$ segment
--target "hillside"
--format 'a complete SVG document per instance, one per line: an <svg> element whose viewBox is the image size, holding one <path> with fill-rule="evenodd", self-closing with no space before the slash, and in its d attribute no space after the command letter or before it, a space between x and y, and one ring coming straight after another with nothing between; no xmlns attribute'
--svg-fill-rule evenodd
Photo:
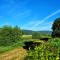
<svg viewBox="0 0 60 60"><path fill-rule="evenodd" d="M51 31L37 31L27 30L23 30L23 33L27 35L30 35L34 32L38 32L42 34L51 34L53 32Z"/></svg>

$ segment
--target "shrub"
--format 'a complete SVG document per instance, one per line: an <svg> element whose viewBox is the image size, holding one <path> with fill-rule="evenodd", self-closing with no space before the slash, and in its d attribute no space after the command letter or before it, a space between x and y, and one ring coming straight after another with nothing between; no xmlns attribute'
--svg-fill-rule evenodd
<svg viewBox="0 0 60 60"><path fill-rule="evenodd" d="M49 39L48 42L49 46L55 47L55 48L60 50L60 39L58 38L51 38L53 39Z"/></svg>
<svg viewBox="0 0 60 60"><path fill-rule="evenodd" d="M16 42L16 41L20 40L20 35L21 37L22 33L20 29L21 28L16 27L18 26L14 27L8 26L4 26L4 27L0 29L0 45L5 45L3 46L9 45Z"/></svg>
<svg viewBox="0 0 60 60"><path fill-rule="evenodd" d="M58 58L59 60L60 47L60 40L57 38L53 39L50 39L47 43L41 44L41 45L37 47L36 45L36 48L33 50L29 50L28 55L26 58L26 60L56 60Z"/></svg>

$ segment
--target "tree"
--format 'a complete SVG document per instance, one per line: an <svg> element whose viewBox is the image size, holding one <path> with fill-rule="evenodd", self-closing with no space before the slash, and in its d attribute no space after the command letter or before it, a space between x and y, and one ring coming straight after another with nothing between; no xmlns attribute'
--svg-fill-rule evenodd
<svg viewBox="0 0 60 60"><path fill-rule="evenodd" d="M16 25L13 29L12 33L13 35L13 41L20 40L20 39L22 35L22 30L17 26Z"/></svg>
<svg viewBox="0 0 60 60"><path fill-rule="evenodd" d="M60 18L57 18L54 22L52 28L53 32L52 33L52 37L60 37Z"/></svg>
<svg viewBox="0 0 60 60"><path fill-rule="evenodd" d="M16 26L14 27L9 26L5 26L1 28L0 31L0 45L4 45L4 46L13 44L14 43L19 40L20 40L20 36L22 35L22 32L20 28Z"/></svg>

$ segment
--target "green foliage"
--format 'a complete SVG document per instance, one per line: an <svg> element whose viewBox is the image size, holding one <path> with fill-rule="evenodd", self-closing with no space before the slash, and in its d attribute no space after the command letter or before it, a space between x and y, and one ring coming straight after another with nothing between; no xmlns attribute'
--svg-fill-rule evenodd
<svg viewBox="0 0 60 60"><path fill-rule="evenodd" d="M52 27L53 32L52 33L52 37L60 37L60 18L59 18L55 20Z"/></svg>
<svg viewBox="0 0 60 60"><path fill-rule="evenodd" d="M25 60L56 60L58 58L59 60L60 47L60 39L56 38L54 39L50 39L46 44L46 42L37 47L36 45L36 48L33 50L29 50L28 55Z"/></svg>
<svg viewBox="0 0 60 60"><path fill-rule="evenodd" d="M60 39L58 38L53 38L49 40L48 43L50 47L54 47L59 50L60 50Z"/></svg>
<svg viewBox="0 0 60 60"><path fill-rule="evenodd" d="M0 54L1 54L8 51L13 50L13 49L22 47L24 44L24 40L19 40L21 41L16 41L18 42L11 44L13 45L5 46L0 46Z"/></svg>
<svg viewBox="0 0 60 60"><path fill-rule="evenodd" d="M46 37L49 38L51 37L50 34L41 33L37 32L33 32L32 34L32 38L35 39L46 38Z"/></svg>
<svg viewBox="0 0 60 60"><path fill-rule="evenodd" d="M32 34L32 38L35 39L40 39L40 33L36 32L33 32Z"/></svg>
<svg viewBox="0 0 60 60"><path fill-rule="evenodd" d="M19 40L20 40L20 36L22 35L22 31L20 30L21 29L16 26L14 27L9 26L5 26L1 28L0 31L0 45L4 45L4 46L13 44L14 43Z"/></svg>

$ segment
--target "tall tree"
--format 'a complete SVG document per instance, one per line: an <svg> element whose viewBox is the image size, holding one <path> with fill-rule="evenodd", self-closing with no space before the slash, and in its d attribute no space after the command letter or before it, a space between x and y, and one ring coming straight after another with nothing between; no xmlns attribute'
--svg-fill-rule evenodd
<svg viewBox="0 0 60 60"><path fill-rule="evenodd" d="M59 37L60 39L60 18L57 18L54 22L52 26L52 31L53 29L52 36L53 37Z"/></svg>

